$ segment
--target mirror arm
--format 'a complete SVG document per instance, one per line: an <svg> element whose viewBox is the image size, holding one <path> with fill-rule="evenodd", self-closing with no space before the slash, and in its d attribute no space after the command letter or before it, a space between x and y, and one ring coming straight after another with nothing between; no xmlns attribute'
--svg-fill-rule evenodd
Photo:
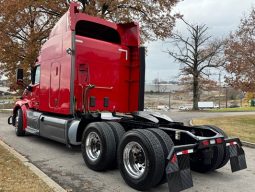
<svg viewBox="0 0 255 192"><path fill-rule="evenodd" d="M24 88L26 88L24 89L30 92L32 91L32 86L29 84L24 83L23 80L21 80L19 81L18 79L17 84L23 87Z"/></svg>
<svg viewBox="0 0 255 192"><path fill-rule="evenodd" d="M26 88L27 91L32 92L32 86L31 85L27 85Z"/></svg>

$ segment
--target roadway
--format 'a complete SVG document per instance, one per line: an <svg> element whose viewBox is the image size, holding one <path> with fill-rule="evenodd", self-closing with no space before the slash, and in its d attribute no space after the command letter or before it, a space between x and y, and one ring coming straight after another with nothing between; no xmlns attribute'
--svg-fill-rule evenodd
<svg viewBox="0 0 255 192"><path fill-rule="evenodd" d="M87 168L82 158L81 153L79 148L71 149L62 144L35 136L16 137L13 127L7 124L7 120L8 114L0 113L0 139L25 156L35 165L64 188L70 191L112 192L116 191L123 192L121 191L130 192L135 191L127 185L124 182L118 170L114 170L105 172L95 172ZM201 174L194 172L192 172L194 187L187 190L187 192L204 191L211 192L218 191L225 192L229 191L234 192L253 192L255 188L255 149L248 148L244 147L248 168L242 171L234 173L231 173L230 164L216 171L209 174ZM186 124L191 118L202 117L207 117L227 115L241 115L245 113L221 113L187 112L165 112L176 121L183 120ZM167 184L165 184L149 191L153 191L168 192Z"/></svg>

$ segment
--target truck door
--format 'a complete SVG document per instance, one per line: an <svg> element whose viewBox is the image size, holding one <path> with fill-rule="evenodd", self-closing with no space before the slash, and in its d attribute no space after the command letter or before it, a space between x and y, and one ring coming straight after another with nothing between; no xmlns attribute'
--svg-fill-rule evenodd
<svg viewBox="0 0 255 192"><path fill-rule="evenodd" d="M32 83L30 84L31 94L31 98L30 96L32 107L33 108L37 110L39 109L39 103L40 105L39 101L40 87L40 65L36 64L36 65L33 70L34 72L33 71Z"/></svg>
<svg viewBox="0 0 255 192"><path fill-rule="evenodd" d="M60 79L60 74L61 66L59 62L53 62L52 64L51 62L50 79L50 84L49 99L50 103L49 101L50 108L57 108L59 105L59 97Z"/></svg>

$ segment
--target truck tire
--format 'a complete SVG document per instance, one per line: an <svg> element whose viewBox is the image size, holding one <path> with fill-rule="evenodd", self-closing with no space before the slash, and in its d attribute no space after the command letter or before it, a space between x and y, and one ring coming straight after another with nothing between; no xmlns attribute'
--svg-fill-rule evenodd
<svg viewBox="0 0 255 192"><path fill-rule="evenodd" d="M196 171L202 173L211 172L217 169L217 168L221 163L223 159L224 151L223 152L223 147L215 146L208 149L201 150L193 154L190 154L190 166L191 170ZM213 156L210 163L206 163L205 161L206 155L205 157L203 153L207 150L211 150L213 155Z"/></svg>
<svg viewBox="0 0 255 192"><path fill-rule="evenodd" d="M125 130L122 125L121 125L117 122L106 122L110 127L114 134L116 145L116 153L117 155L117 150L119 143L121 139L125 133ZM117 158L116 156L114 161L109 168L112 169L116 168L117 166Z"/></svg>
<svg viewBox="0 0 255 192"><path fill-rule="evenodd" d="M199 151L195 153L190 155L190 164L191 170L192 170L203 173L210 172L216 170L220 165L223 161L224 157L224 146L222 145L216 145L218 146L214 146L208 149L204 149ZM211 162L209 163L205 161L210 159L206 159L209 158L204 155L207 150L211 151L212 155ZM198 127L203 128L205 129L209 127L205 126L195 126Z"/></svg>
<svg viewBox="0 0 255 192"><path fill-rule="evenodd" d="M113 131L116 143L116 145L117 147L121 139L125 133L125 130L122 125L116 122L106 122L111 128L112 132Z"/></svg>
<svg viewBox="0 0 255 192"><path fill-rule="evenodd" d="M23 113L21 109L18 109L16 114L15 121L15 132L17 136L24 136L25 134L25 130L23 128Z"/></svg>
<svg viewBox="0 0 255 192"><path fill-rule="evenodd" d="M174 146L174 144L171 138L163 131L157 128L156 128L147 129L150 131L157 137L161 144L164 154L165 167L166 167L168 162L167 163L167 158L169 154L169 153ZM160 185L166 182L167 181L166 174L163 174L163 175L159 183L157 184Z"/></svg>
<svg viewBox="0 0 255 192"><path fill-rule="evenodd" d="M134 189L143 191L155 186L159 183L162 177L165 172L164 153L162 148L160 142L154 134L147 130L141 129L132 130L125 133L119 145L118 150L118 163L121 174L126 183Z"/></svg>
<svg viewBox="0 0 255 192"><path fill-rule="evenodd" d="M91 169L97 171L103 171L107 169L114 163L114 159L116 158L116 143L115 139L114 134L111 128L107 123L103 122L97 122L93 123L90 123L85 129L83 133L82 140L81 148L82 152L82 155L87 166Z"/></svg>
<svg viewBox="0 0 255 192"><path fill-rule="evenodd" d="M222 147L224 148L224 155L223 160L219 166L216 168L218 169L226 165L230 158L230 156L229 149L228 151L226 146ZM217 132L223 135L225 137L223 138L228 138L228 135L221 129L213 125L204 125L211 128Z"/></svg>

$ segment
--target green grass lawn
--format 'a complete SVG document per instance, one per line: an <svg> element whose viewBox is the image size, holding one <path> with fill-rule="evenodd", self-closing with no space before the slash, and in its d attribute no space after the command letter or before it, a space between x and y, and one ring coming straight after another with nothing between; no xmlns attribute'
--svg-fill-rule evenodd
<svg viewBox="0 0 255 192"><path fill-rule="evenodd" d="M193 122L194 125L214 125L219 127L223 129L229 136L238 137L242 140L255 143L255 115L243 115L241 116L233 116L212 118L200 119L194 119Z"/></svg>
<svg viewBox="0 0 255 192"><path fill-rule="evenodd" d="M209 112L244 112L255 111L255 107L239 107L235 108L226 108L214 109L206 110Z"/></svg>

